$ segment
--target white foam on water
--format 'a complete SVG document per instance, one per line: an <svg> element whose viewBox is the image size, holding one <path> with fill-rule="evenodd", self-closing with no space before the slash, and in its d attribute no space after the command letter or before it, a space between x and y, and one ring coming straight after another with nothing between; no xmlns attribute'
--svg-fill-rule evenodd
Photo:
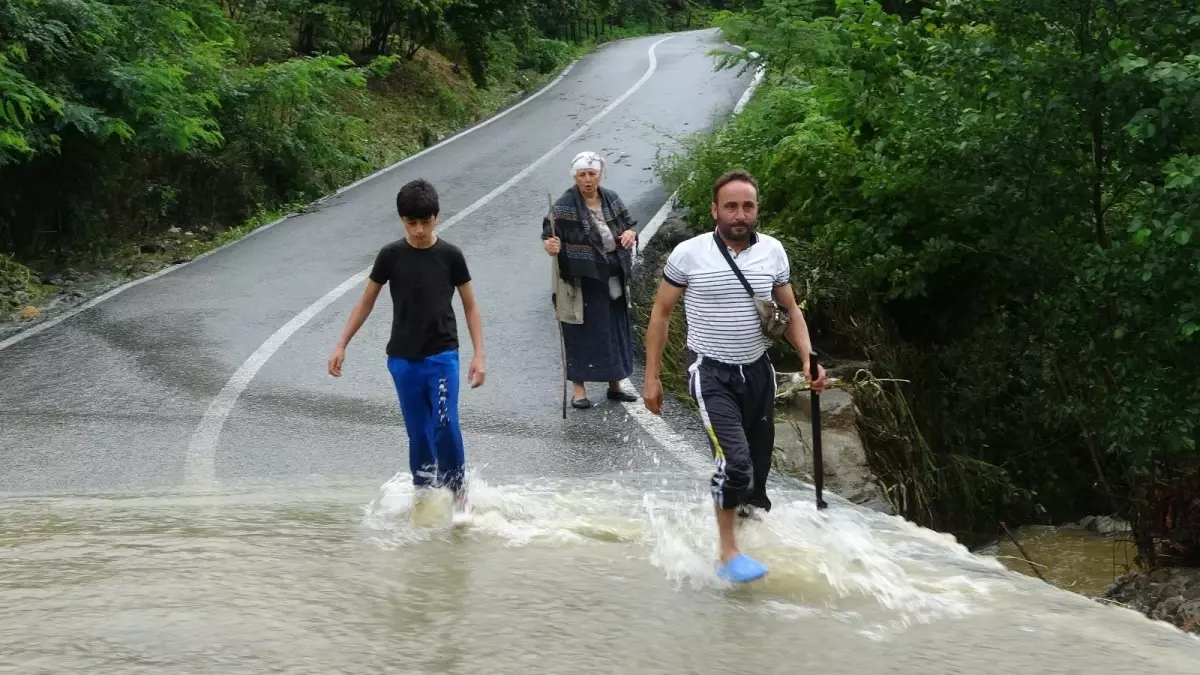
<svg viewBox="0 0 1200 675"><path fill-rule="evenodd" d="M526 484L510 487L497 487L478 477L474 470L468 470L467 483L472 514L471 521L462 531L488 536L503 541L507 546L585 544L591 542L610 542L633 541L640 537L642 530L634 512L620 513L618 506L622 497L628 498L615 483L608 485L574 486L568 490L552 484ZM425 491L419 499L408 472L397 474L381 487L379 496L364 508L364 526L381 534L372 540L391 547L417 543L448 535L451 531L451 498L446 490Z"/></svg>
<svg viewBox="0 0 1200 675"><path fill-rule="evenodd" d="M760 520L743 521L738 528L740 549L769 566L769 577L752 585L755 595L783 599L799 606L819 607L823 617L859 608L888 618L864 629L863 636L880 641L915 624L963 617L983 611L989 596L1007 584L1002 580L971 578L948 563L972 556L951 537L914 535L908 527L879 528L875 521L888 517L847 506L818 512L811 500L782 498L775 492L773 510ZM649 527L650 562L660 568L673 583L698 588L728 589L733 586L717 577L714 566L717 538L711 503L706 493L688 496L661 494L643 496ZM763 604L763 611L778 612L778 606Z"/></svg>
<svg viewBox="0 0 1200 675"><path fill-rule="evenodd" d="M443 491L416 501L410 475L401 472L381 487L379 496L364 508L364 524L376 544L390 549L453 536L487 538L507 546L579 547L604 544L629 546L631 558L643 558L677 588L753 598L749 609L801 621L817 615L857 624L864 638L883 641L913 625L963 617L985 610L989 597L1008 582L1004 576L968 575L955 561L988 568L993 563L972 555L953 539L877 513L839 504L818 513L808 495L792 490L771 490L775 508L760 519L739 524L739 542L743 551L763 561L772 571L766 579L738 589L716 576L717 533L707 485L697 484L690 491L661 487L647 491L637 480L578 482L545 481L508 486L491 485L472 472L467 475L473 518L469 527L455 529L450 524L450 496ZM662 482L660 476L651 476L654 486Z"/></svg>
<svg viewBox="0 0 1200 675"><path fill-rule="evenodd" d="M710 501L702 495L663 492L643 494L642 501L648 528L647 544L650 548L649 561L664 571L668 580L679 586L686 582L694 589L729 587L729 583L719 578L715 569L713 555L719 545Z"/></svg>

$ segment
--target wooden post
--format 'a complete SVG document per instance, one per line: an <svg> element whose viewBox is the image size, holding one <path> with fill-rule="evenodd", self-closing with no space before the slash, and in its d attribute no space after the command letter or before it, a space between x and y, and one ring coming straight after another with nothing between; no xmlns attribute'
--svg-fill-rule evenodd
<svg viewBox="0 0 1200 675"><path fill-rule="evenodd" d="M1016 546L1023 557L1023 558L1034 572L1043 582L1047 581L1045 577L1033 562L1031 558L1020 543L1009 529L1005 522L1000 522L1001 526L1004 530L1010 539Z"/></svg>
<svg viewBox="0 0 1200 675"><path fill-rule="evenodd" d="M562 387L561 396L562 418L566 420L567 408L567 369L565 351L565 343L561 324L558 318L558 305L559 299L555 291L558 285L559 272L558 257L554 256L552 260L551 271L551 287L555 308L555 326L560 344L560 356L562 368ZM557 237L556 226L556 220L553 210L553 196L548 192L548 217L552 237Z"/></svg>

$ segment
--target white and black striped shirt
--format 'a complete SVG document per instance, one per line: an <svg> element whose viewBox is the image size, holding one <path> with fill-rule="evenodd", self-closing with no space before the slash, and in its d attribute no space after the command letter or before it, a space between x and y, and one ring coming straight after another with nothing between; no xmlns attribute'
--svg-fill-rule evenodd
<svg viewBox="0 0 1200 675"><path fill-rule="evenodd" d="M697 354L726 363L744 365L758 360L771 344L770 339L764 335L755 303L728 264L718 246L715 231L694 237L679 244L668 257L663 274L667 282L684 289L683 298L687 323L687 346ZM758 297L770 298L774 288L790 283L790 265L784 248L778 240L765 234L753 233L751 245L739 253L729 250L731 256Z"/></svg>

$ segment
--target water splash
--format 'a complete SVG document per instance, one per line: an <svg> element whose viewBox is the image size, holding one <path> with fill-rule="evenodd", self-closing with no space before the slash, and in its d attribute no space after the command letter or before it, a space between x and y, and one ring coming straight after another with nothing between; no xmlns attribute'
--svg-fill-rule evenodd
<svg viewBox="0 0 1200 675"><path fill-rule="evenodd" d="M446 537L456 532L499 539L509 546L582 544L590 542L626 542L636 540L641 532L633 513L622 513L619 507L622 489L617 483L565 487L551 482L539 483L534 482L512 487L496 487L479 477L475 470L468 470L466 480L471 503L472 521L465 530L457 530L451 526L451 498L446 490L415 490L409 473L399 473L381 487L379 496L363 509L365 527L382 534L372 540L390 548L426 541L435 537Z"/></svg>
<svg viewBox="0 0 1200 675"><path fill-rule="evenodd" d="M905 521L842 504L818 513L806 494L786 488L774 493L775 507L764 517L739 523L740 547L766 563L772 574L748 589L758 600L758 611L778 612L786 605L803 617L811 609L825 616L856 617L864 611L882 618L863 629L863 636L880 641L915 624L962 617L985 610L987 599L999 585L1010 585L1000 563L975 556L948 536L926 530ZM710 592L741 593L715 574L717 538L710 497L703 485L672 489L662 475L645 476L653 490L626 474L623 481L542 481L512 486L494 486L470 471L467 478L474 512L473 523L463 531L450 526L450 496L443 492L418 498L407 473L399 473L381 487L379 496L364 508L364 525L376 534L372 541L386 548L414 545L435 538L458 536L488 538L508 546L622 545L645 559L678 588ZM993 577L967 574L946 563L952 562L998 573Z"/></svg>
<svg viewBox="0 0 1200 675"><path fill-rule="evenodd" d="M995 586L991 581L970 578L963 574L947 574L946 559L970 554L951 539L932 537L908 538L908 551L889 537L879 536L890 528L878 528L876 515L848 506L817 512L809 499L778 500L773 510L761 520L752 519L739 524L739 546L765 563L772 573L755 587L756 595L808 607L821 607L827 614L866 609L890 618L863 634L877 640L915 624L965 616L980 611ZM714 562L717 546L716 528L707 494L644 495L643 500L650 531L650 562L664 571L669 581L697 589L728 589L732 586L715 575ZM910 537L907 527L893 525L892 532L904 531Z"/></svg>

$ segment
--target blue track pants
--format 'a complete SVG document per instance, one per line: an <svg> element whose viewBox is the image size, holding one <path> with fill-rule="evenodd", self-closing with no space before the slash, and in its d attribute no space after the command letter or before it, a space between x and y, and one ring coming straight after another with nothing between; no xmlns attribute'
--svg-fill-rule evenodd
<svg viewBox="0 0 1200 675"><path fill-rule="evenodd" d="M465 455L458 414L459 376L459 354L456 349L419 359L388 358L388 367L396 387L409 442L409 459L414 485L432 485L436 487L447 487L457 492L463 486Z"/></svg>

